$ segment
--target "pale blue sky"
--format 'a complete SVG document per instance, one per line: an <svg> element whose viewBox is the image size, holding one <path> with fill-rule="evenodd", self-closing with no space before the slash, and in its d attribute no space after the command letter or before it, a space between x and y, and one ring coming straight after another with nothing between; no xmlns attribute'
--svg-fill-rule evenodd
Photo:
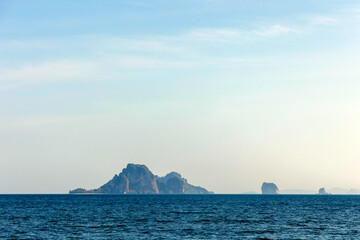
<svg viewBox="0 0 360 240"><path fill-rule="evenodd" d="M263 181L275 181L280 188L318 189L323 186L328 187L360 188L359 166L360 121L360 4L355 1L241 1L213 0L171 1L29 1L0 1L0 193L63 193L74 187L95 188L105 182L130 162L146 164L156 175L177 170L192 182L219 193L237 193L258 190Z"/></svg>

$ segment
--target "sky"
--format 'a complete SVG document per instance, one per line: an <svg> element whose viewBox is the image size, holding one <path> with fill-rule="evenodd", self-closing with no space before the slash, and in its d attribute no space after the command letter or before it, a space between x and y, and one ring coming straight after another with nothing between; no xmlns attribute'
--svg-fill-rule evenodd
<svg viewBox="0 0 360 240"><path fill-rule="evenodd" d="M163 175L171 171L177 171L191 183L202 186L216 193L239 193L260 190L262 182L274 182L281 189L305 189L316 190L322 187L360 188L360 2L353 0L292 0L241 0L104 0L74 1L18 0L10 1L0 0L0 193L65 193L77 187L91 189L99 187L121 171L129 163L146 164L154 174Z"/></svg>

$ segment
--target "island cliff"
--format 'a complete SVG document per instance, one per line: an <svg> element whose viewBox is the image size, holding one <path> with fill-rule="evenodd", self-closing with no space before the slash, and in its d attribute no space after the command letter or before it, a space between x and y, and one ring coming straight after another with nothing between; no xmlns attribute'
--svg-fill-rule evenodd
<svg viewBox="0 0 360 240"><path fill-rule="evenodd" d="M203 188L189 184L186 179L182 178L180 174L175 172L172 172L163 177L159 177L153 174L145 165L133 164L128 164L126 168L124 168L120 174L116 175L108 182L99 188L98 189L88 190L81 188L69 191L70 194L95 193L102 194L126 194L130 193L137 194L208 194L212 193Z"/></svg>
<svg viewBox="0 0 360 240"><path fill-rule="evenodd" d="M264 194L277 194L279 193L279 189L278 188L274 183L268 183L264 182L262 185L261 190L263 195Z"/></svg>

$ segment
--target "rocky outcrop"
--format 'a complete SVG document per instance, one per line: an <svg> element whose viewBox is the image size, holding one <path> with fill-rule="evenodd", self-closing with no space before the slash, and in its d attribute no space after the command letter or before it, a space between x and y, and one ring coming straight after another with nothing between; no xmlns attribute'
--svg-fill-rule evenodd
<svg viewBox="0 0 360 240"><path fill-rule="evenodd" d="M172 172L163 177L157 177L158 184L160 192L163 193L188 194L207 194L212 193L201 187L192 185L188 183L186 179L182 178L182 177L179 173L175 172Z"/></svg>
<svg viewBox="0 0 360 240"><path fill-rule="evenodd" d="M79 188L68 192L72 194L94 193L105 194L126 194L130 193L137 194L207 194L212 193L203 188L189 184L186 179L182 178L180 174L175 172L172 172L163 177L155 176L145 165L133 164L128 164L119 175L115 175L110 181L97 189L87 190Z"/></svg>
<svg viewBox="0 0 360 240"><path fill-rule="evenodd" d="M264 194L277 194L279 193L279 189L278 188L274 183L268 183L264 182L262 185L261 190L263 195Z"/></svg>
<svg viewBox="0 0 360 240"><path fill-rule="evenodd" d="M320 188L318 192L319 195L328 195L329 193L324 189L326 188Z"/></svg>
<svg viewBox="0 0 360 240"><path fill-rule="evenodd" d="M159 191L161 191L163 193L170 193L181 194L185 193L185 185L186 181L184 181L181 177L181 175L176 173L176 175L174 176L167 176L173 173L171 173L162 178L158 177L157 179L158 181Z"/></svg>
<svg viewBox="0 0 360 240"><path fill-rule="evenodd" d="M126 176L129 182L129 193L142 193L140 194L148 193L155 194L159 193L156 178L148 168L144 165L129 164L128 163L127 168L123 169L122 174Z"/></svg>

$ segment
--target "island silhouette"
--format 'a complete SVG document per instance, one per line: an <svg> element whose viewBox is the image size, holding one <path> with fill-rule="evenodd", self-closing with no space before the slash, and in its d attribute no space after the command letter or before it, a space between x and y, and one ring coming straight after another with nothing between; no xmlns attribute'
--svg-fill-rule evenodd
<svg viewBox="0 0 360 240"><path fill-rule="evenodd" d="M213 193L202 187L191 185L177 172L172 172L162 177L155 175L144 165L130 163L123 169L121 173L117 174L107 183L97 189L87 190L83 188L79 188L69 191L70 194L85 194L89 193L98 194L208 194Z"/></svg>

